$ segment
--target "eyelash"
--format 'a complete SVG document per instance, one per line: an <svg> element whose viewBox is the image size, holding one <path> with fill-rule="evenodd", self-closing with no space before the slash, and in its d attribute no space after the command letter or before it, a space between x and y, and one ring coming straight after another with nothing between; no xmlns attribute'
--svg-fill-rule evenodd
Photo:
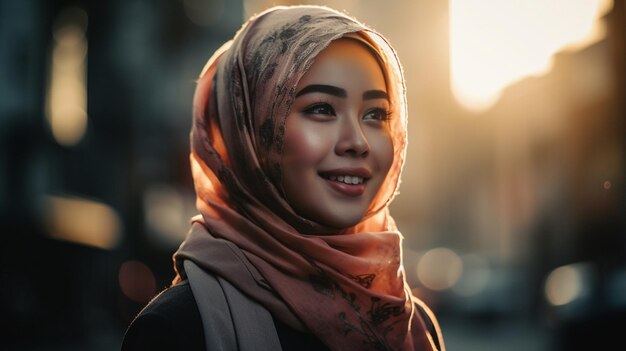
<svg viewBox="0 0 626 351"><path fill-rule="evenodd" d="M379 118L375 118L376 120L381 121L387 121L391 119L392 115L392 111L384 109L385 108L373 108L366 113L366 116L373 112L377 114Z"/></svg>
<svg viewBox="0 0 626 351"><path fill-rule="evenodd" d="M310 114L314 115L318 114L327 115L334 115L336 114L334 109L329 103L325 102L317 102L305 108L303 112L306 114ZM316 110L321 108L324 108L328 110L326 113L322 113Z"/></svg>
<svg viewBox="0 0 626 351"><path fill-rule="evenodd" d="M305 114L318 115L326 115L333 116L337 114L334 109L328 102L317 102L305 108L303 111ZM383 121L387 121L391 119L392 115L392 111L382 108L374 108L367 111L364 117L372 113L376 114L378 118L374 118L374 120ZM323 112L321 112L317 109L322 109L322 108L326 110Z"/></svg>

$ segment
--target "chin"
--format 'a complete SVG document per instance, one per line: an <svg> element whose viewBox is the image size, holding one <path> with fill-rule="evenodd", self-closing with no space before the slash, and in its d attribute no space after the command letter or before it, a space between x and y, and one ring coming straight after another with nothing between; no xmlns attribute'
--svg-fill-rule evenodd
<svg viewBox="0 0 626 351"><path fill-rule="evenodd" d="M363 212L358 212L360 213L346 215L345 213L340 217L333 215L324 216L320 219L320 223L335 229L340 230L352 227L356 225L361 221L363 217Z"/></svg>

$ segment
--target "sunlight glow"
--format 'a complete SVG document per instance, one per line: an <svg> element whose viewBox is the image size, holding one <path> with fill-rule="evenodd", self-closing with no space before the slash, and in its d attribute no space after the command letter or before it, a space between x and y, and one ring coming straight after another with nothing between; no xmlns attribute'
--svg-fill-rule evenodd
<svg viewBox="0 0 626 351"><path fill-rule="evenodd" d="M450 0L450 48L451 82L453 94L464 107L477 111L486 110L496 102L505 87L527 76L545 74L551 69L553 54L561 50L581 48L603 39L605 32L604 24L597 20L612 8L612 0L554 0L550 1L534 0L517 1L509 0Z"/></svg>

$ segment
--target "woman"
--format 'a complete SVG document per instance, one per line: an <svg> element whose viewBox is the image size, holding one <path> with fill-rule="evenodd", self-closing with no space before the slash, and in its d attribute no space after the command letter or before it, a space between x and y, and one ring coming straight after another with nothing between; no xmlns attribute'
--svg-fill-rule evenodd
<svg viewBox="0 0 626 351"><path fill-rule="evenodd" d="M439 328L430 311L413 296L405 280L401 257L401 237L387 208L397 189L406 147L406 111L404 82L398 58L383 37L346 15L322 6L274 7L248 20L234 38L215 53L201 74L194 99L190 155L200 216L193 218L191 231L174 256L177 276L172 287L161 293L139 314L126 333L123 349L178 349L421 350L444 349Z"/></svg>

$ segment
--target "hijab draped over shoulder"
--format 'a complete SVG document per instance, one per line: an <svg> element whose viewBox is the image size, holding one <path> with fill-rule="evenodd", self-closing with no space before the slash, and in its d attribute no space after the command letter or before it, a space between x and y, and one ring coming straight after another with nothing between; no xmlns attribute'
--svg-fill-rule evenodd
<svg viewBox="0 0 626 351"><path fill-rule="evenodd" d="M174 256L177 282L185 277L182 261L191 260L203 269L221 276L267 308L277 318L294 328L312 333L333 350L433 350L433 340L415 307L417 301L406 282L401 257L401 235L388 211L388 205L396 192L405 155L407 118L404 81L400 64L394 51L383 37L347 15L325 7L309 6L273 7L249 19L233 38L214 53L200 75L194 99L190 159L200 215L194 218L191 231ZM333 41L348 36L371 48L383 68L393 114L389 122L394 148L394 160L388 175L361 223L340 232L298 215L286 200L281 181L281 162L286 120L295 97L297 84L319 53Z"/></svg>

